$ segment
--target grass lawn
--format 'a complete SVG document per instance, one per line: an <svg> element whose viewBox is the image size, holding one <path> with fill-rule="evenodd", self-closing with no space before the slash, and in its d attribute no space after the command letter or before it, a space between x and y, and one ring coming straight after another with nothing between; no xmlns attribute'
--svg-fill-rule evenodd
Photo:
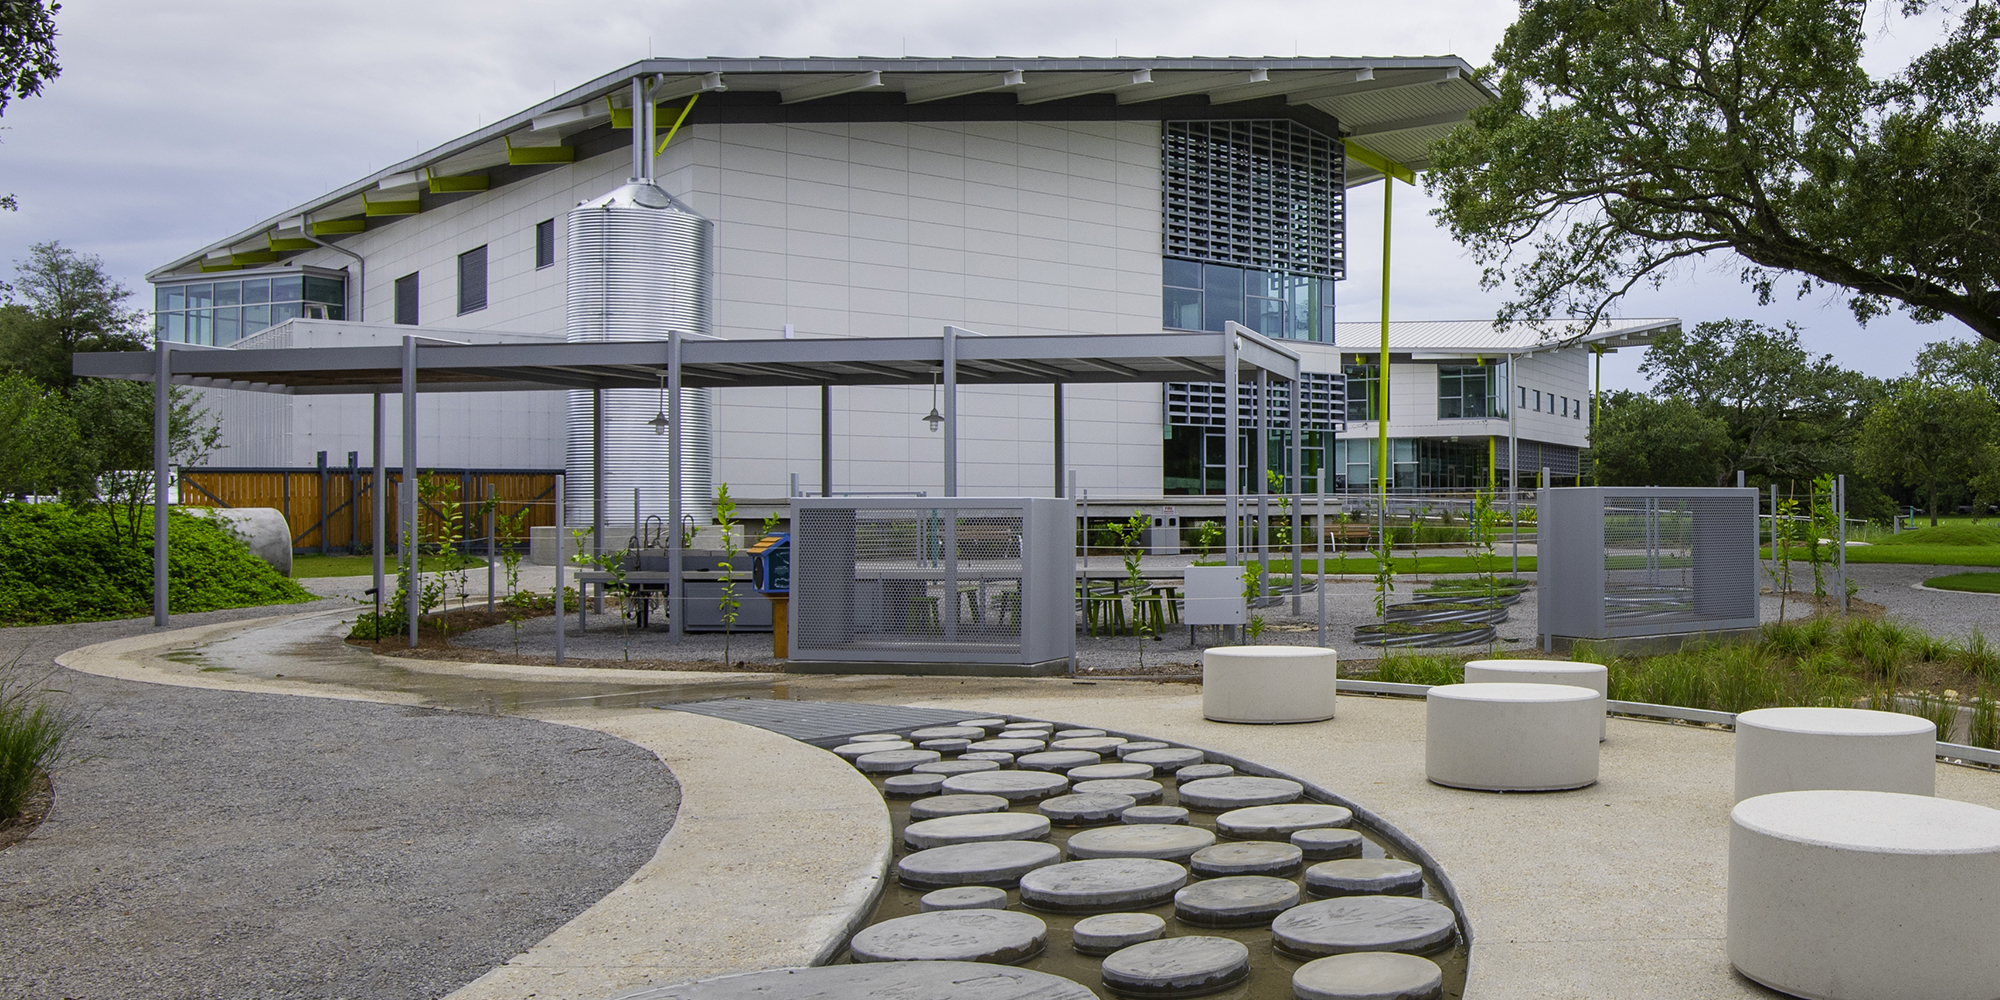
<svg viewBox="0 0 2000 1000"><path fill-rule="evenodd" d="M354 576L367 576L373 573L372 556L324 555L306 555L294 554L292 578L308 578ZM446 569L448 565L442 557L427 556L420 560L420 570L430 572ZM465 568L483 568L486 564L483 559L471 558L466 561ZM395 571L395 559L391 557L385 561L385 571L392 576Z"/></svg>
<svg viewBox="0 0 2000 1000"><path fill-rule="evenodd" d="M1479 556L1439 556L1397 557L1394 561L1398 574L1430 574L1477 573L1485 569L1506 573L1513 566L1508 556L1500 554L1482 566ZM1343 555L1337 559L1327 559L1326 572L1330 575L1342 574L1372 576L1376 567L1375 558L1369 555ZM1291 572L1290 560L1272 559L1270 571L1275 574ZM1523 571L1534 571L1536 566L1535 556L1521 556L1519 568ZM1318 560L1302 560L1303 571L1309 575L1318 573ZM1255 562L1253 552L1245 556L1245 563ZM1202 560L1202 565L1219 565L1220 561Z"/></svg>
<svg viewBox="0 0 2000 1000"><path fill-rule="evenodd" d="M1974 572L1947 575L1931 578L1924 581L1925 586L1948 590L1982 593L2000 593L2000 572Z"/></svg>
<svg viewBox="0 0 2000 1000"><path fill-rule="evenodd" d="M1932 545L1869 545L1848 547L1846 560L1851 564L1892 564L1982 566L2000 567L2000 546ZM1795 567L1803 564L1805 559L1804 549L1798 546L1793 553ZM1771 557L1770 546L1760 548L1760 559L1767 560Z"/></svg>

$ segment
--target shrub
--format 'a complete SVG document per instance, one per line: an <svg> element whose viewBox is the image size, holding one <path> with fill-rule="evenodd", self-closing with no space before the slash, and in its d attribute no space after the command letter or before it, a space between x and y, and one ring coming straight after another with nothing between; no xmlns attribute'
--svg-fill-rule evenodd
<svg viewBox="0 0 2000 1000"><path fill-rule="evenodd" d="M151 607L153 563L149 536L135 544L113 531L106 514L96 509L77 509L62 504L0 504L0 625L36 625L143 616ZM169 611L177 614L236 607L311 601L314 596L258 559L220 524L174 512L170 513Z"/></svg>
<svg viewBox="0 0 2000 1000"><path fill-rule="evenodd" d="M52 764L77 719L73 714L49 704L46 698L46 676L26 677L21 669L20 656L0 666L0 823L12 819L22 810L32 789L35 773Z"/></svg>

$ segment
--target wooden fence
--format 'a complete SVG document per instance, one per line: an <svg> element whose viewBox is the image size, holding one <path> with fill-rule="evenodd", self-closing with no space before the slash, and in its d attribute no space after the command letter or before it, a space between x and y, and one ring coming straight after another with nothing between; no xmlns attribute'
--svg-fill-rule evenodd
<svg viewBox="0 0 2000 1000"><path fill-rule="evenodd" d="M184 506L265 507L281 510L289 525L295 552L360 553L369 550L373 539L374 476L372 467L327 467L304 469L267 468L181 469L179 479L179 502ZM554 525L555 470L427 469L418 473L433 498L419 502L425 537L433 537L445 524L448 505L457 500L460 538L483 542L486 532L482 505L491 487L497 516L506 517L527 508L519 543L525 544L528 527ZM389 550L397 550L402 470L386 469L387 508L385 536Z"/></svg>

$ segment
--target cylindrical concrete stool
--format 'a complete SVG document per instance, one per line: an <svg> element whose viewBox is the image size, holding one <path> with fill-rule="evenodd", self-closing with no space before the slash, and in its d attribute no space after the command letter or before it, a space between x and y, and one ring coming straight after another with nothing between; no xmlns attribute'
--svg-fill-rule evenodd
<svg viewBox="0 0 2000 1000"><path fill-rule="evenodd" d="M1593 689L1608 703L1608 671L1604 665L1551 660L1507 659L1469 660L1464 667L1465 683L1531 683L1571 685ZM1599 738L1601 742L1608 734L1608 719L1604 717L1606 705L1600 705Z"/></svg>
<svg viewBox="0 0 2000 1000"><path fill-rule="evenodd" d="M1732 964L1747 977L1785 993L1822 1000L1992 1000L2000 992L2000 810L1935 797L1871 791L1821 790L1770 794L1743 800L1731 812L1726 929L1727 952Z"/></svg>
<svg viewBox="0 0 2000 1000"><path fill-rule="evenodd" d="M1737 715L1735 742L1735 801L1777 792L1823 789L1860 790L1929 795L1935 794L1935 724L1914 716L1860 709L1797 707L1754 710Z"/></svg>
<svg viewBox="0 0 2000 1000"><path fill-rule="evenodd" d="M1426 766L1428 779L1441 785L1479 790L1516 791L1572 789L1596 783L1599 771L1599 721L1603 715L1602 698L1595 690L1570 685L1503 683L1435 685L1427 695Z"/></svg>
<svg viewBox="0 0 2000 1000"><path fill-rule="evenodd" d="M1271 724L1315 722L1335 717L1337 654L1330 648L1288 646L1214 647L1203 652L1202 696L1204 717L1212 721Z"/></svg>

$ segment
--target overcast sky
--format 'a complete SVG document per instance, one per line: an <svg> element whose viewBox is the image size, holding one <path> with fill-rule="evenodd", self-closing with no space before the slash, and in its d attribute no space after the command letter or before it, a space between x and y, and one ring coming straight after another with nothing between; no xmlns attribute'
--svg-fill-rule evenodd
<svg viewBox="0 0 2000 1000"><path fill-rule="evenodd" d="M168 4L130 0L71 0L57 19L62 73L40 96L14 102L0 121L0 191L18 195L22 211L0 214L0 261L19 260L32 243L52 239L101 256L124 285L145 291L145 271L334 187L645 56L1256 55L1390 56L1456 54L1483 65L1517 8L1506 0L1428 0L1422 3L1169 0L1022 0L1001 4L946 0L743 0L727 4L630 0L615 5L502 0L359 1L333 6L252 0ZM1621 311L1627 316L1677 316L1689 324L1725 316L1801 324L1809 346L1871 375L1899 375L1925 341L1968 335L1954 322L1921 327L1897 315L1860 329L1840 305L1819 299L1760 307L1736 279L1737 263L1721 260L1686 270L1660 291L1634 295ZM1491 318L1501 298L1478 287L1478 271L1431 218L1421 189L1399 186L1395 198L1391 304L1397 319ZM1340 291L1342 320L1373 320L1379 307L1382 189L1374 184L1354 191L1350 214L1350 277ZM1871 71L1897 67L1935 35L1934 21L1906 22L1877 8ZM1606 359L1606 386L1640 387L1636 354Z"/></svg>

